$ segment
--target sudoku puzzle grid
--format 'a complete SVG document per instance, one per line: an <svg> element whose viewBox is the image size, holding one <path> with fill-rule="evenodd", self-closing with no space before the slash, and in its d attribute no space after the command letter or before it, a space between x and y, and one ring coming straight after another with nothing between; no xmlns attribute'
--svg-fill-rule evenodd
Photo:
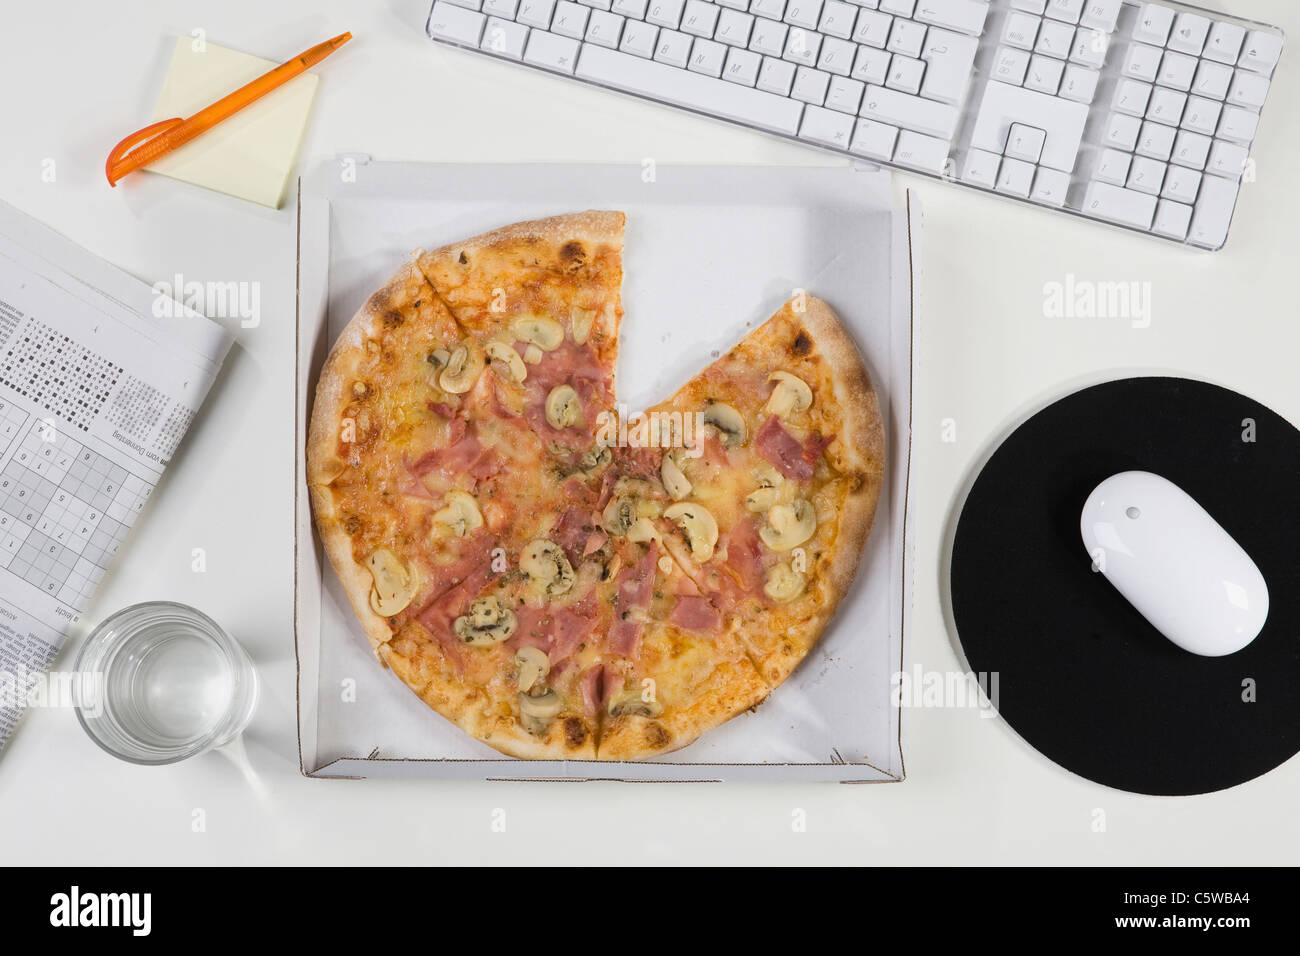
<svg viewBox="0 0 1300 956"><path fill-rule="evenodd" d="M0 360L0 382L82 431L86 432L107 401L123 370L120 366L74 341L69 336L32 318L19 335L12 336Z"/></svg>
<svg viewBox="0 0 1300 956"><path fill-rule="evenodd" d="M13 456L0 473L0 566L76 610L81 609L115 556L133 522L154 486L53 427L51 420L33 422Z"/></svg>

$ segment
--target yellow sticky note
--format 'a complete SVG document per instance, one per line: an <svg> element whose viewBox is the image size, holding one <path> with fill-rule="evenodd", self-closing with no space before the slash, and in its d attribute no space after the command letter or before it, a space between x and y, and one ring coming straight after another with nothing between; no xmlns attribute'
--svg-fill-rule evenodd
<svg viewBox="0 0 1300 956"><path fill-rule="evenodd" d="M278 209L298 151L319 78L304 72L177 150L150 164L150 171ZM153 120L175 117L186 118L280 64L189 37L179 37Z"/></svg>

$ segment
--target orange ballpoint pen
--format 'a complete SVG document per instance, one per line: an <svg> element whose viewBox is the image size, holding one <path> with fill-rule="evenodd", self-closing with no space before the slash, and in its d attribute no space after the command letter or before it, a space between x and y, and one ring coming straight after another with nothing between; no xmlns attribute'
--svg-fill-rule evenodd
<svg viewBox="0 0 1300 956"><path fill-rule="evenodd" d="M266 73L187 119L173 118L155 123L127 136L109 154L104 168L111 187L129 173L148 165L167 153L183 145L321 61L351 39L351 33L347 32L314 47Z"/></svg>

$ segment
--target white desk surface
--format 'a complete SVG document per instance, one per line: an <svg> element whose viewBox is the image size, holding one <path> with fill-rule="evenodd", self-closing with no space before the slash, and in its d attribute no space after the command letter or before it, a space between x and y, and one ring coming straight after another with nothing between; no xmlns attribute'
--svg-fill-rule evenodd
<svg viewBox="0 0 1300 956"><path fill-rule="evenodd" d="M175 37L200 28L214 42L279 60L347 28L357 39L327 62L300 164L346 151L392 160L838 163L828 154L436 46L423 36L427 0L287 2L138 0L128 5L26 3L7 12L0 47L7 94L0 99L0 196L147 282L172 277L260 282L262 321L250 330L228 322L239 341L181 453L86 618L92 621L135 601L168 597L207 609L249 648L264 678L264 700L247 739L245 767L214 754L165 769L119 764L90 743L70 710L33 710L0 759L0 856L6 863L107 864L523 862L539 858L610 863L1290 863L1300 848L1300 819L1292 809L1300 760L1228 792L1191 799L1147 798L1114 792L1073 777L1034 753L1003 724L970 710L912 709L903 717L907 782L880 786L525 785L309 780L299 775L295 740L291 584L295 218L292 200L276 212L147 175L108 189L102 167L109 147L150 115ZM918 545L908 664L941 672L961 667L940 608L942 545L955 495L990 444L1027 410L1077 384L1129 369L1173 371L1239 388L1300 423L1294 269L1300 255L1300 190L1289 179L1300 151L1300 51L1287 49L1257 145L1258 182L1245 188L1228 249L1209 256L1027 209L963 189L900 175L924 201L914 452ZM1118 319L1045 319L1042 287L1072 274L1081 280L1150 282L1155 312L1149 329ZM1206 7L1281 25L1300 37L1300 12L1290 0L1206 0ZM207 549L207 573L191 572L191 548ZM940 440L946 418L956 420L957 442Z"/></svg>

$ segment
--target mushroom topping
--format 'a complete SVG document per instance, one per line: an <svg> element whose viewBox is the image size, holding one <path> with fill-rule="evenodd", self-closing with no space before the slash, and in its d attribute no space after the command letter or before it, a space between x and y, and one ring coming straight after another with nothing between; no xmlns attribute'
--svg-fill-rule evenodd
<svg viewBox="0 0 1300 956"><path fill-rule="evenodd" d="M784 603L794 599L804 592L806 581L804 574L794 571L787 563L781 563L772 567L767 575L764 592L772 600L779 603Z"/></svg>
<svg viewBox="0 0 1300 956"><path fill-rule="evenodd" d="M659 542L662 540L658 530L651 519L646 517L640 517L633 522L626 534L627 540L637 543Z"/></svg>
<svg viewBox="0 0 1300 956"><path fill-rule="evenodd" d="M509 342L494 340L487 344L486 351L491 368L506 379L518 383L523 382L527 375L527 367L519 354Z"/></svg>
<svg viewBox="0 0 1300 956"><path fill-rule="evenodd" d="M602 514L604 528L609 534L617 536L626 535L637 517L636 500L628 495L622 495L612 499L606 506Z"/></svg>
<svg viewBox="0 0 1300 956"><path fill-rule="evenodd" d="M593 322L597 314L595 310L584 309L575 307L570 310L570 321L573 339L576 344L581 345L585 344L589 337Z"/></svg>
<svg viewBox="0 0 1300 956"><path fill-rule="evenodd" d="M764 512L771 508L776 502L778 491L775 487L760 487L746 496L744 503L747 510L751 512Z"/></svg>
<svg viewBox="0 0 1300 956"><path fill-rule="evenodd" d="M566 383L550 390L545 403L545 413L548 424L554 429L565 429L577 424L581 417L581 402L574 388Z"/></svg>
<svg viewBox="0 0 1300 956"><path fill-rule="evenodd" d="M447 363L440 373L438 381L440 389L452 394L462 394L470 390L483 368L483 359L477 350L470 346L462 345L451 352Z"/></svg>
<svg viewBox="0 0 1300 956"><path fill-rule="evenodd" d="M811 389L802 379L783 371L777 371L768 380L777 382L765 407L766 412L780 417L794 411L802 411L811 407L813 400Z"/></svg>
<svg viewBox="0 0 1300 956"><path fill-rule="evenodd" d="M457 537L462 537L483 525L483 518L475 500L471 495L463 491L453 490L446 495L445 506L434 513L433 520L445 526Z"/></svg>
<svg viewBox="0 0 1300 956"><path fill-rule="evenodd" d="M731 406L721 402L710 402L703 412L703 423L714 428L718 433L723 445L728 449L737 447L743 444L747 437L747 429L743 418L739 412Z"/></svg>
<svg viewBox="0 0 1300 956"><path fill-rule="evenodd" d="M551 722L563 709L563 699L554 689L549 689L536 697L522 692L518 698L522 724L530 732L537 735L544 733Z"/></svg>
<svg viewBox="0 0 1300 956"><path fill-rule="evenodd" d="M518 670L518 686L520 691L527 692L539 684L549 674L550 664L548 655L539 648L532 646L527 646L519 649L515 655L515 663Z"/></svg>
<svg viewBox="0 0 1300 956"><path fill-rule="evenodd" d="M397 614L408 606L417 589L416 579L397 557L391 551L381 548L372 553L366 560L365 564L373 579L373 586L370 595L370 604L375 613L387 617Z"/></svg>
<svg viewBox="0 0 1300 956"><path fill-rule="evenodd" d="M774 505L768 512L766 525L760 530L760 538L770 548L775 551L787 551L809 540L814 534L817 524L816 512L812 504L805 499L797 499L791 503Z"/></svg>
<svg viewBox="0 0 1300 956"><path fill-rule="evenodd" d="M428 353L425 360L438 371L447 365L450 358L450 352L444 348L437 348Z"/></svg>
<svg viewBox="0 0 1300 956"><path fill-rule="evenodd" d="M579 461L579 469L585 473L592 473L608 465L612 460L612 452L608 445L597 444L582 455Z"/></svg>
<svg viewBox="0 0 1300 956"><path fill-rule="evenodd" d="M691 493L692 485L685 475L679 463L675 454L670 452L663 456L660 472L665 489L674 500L682 500Z"/></svg>
<svg viewBox="0 0 1300 956"><path fill-rule="evenodd" d="M677 524L685 532L693 557L702 564L711 558L719 535L719 530L715 519L707 509L697 503L683 502L671 506L664 511L664 516Z"/></svg>
<svg viewBox="0 0 1300 956"><path fill-rule="evenodd" d="M529 344L525 349L523 357L526 363L535 365L540 362L544 354L542 350L533 344Z"/></svg>
<svg viewBox="0 0 1300 956"><path fill-rule="evenodd" d="M564 337L563 327L557 322L551 319L537 316L528 316L515 321L512 328L516 338L536 346L545 351L553 351L562 344Z"/></svg>
<svg viewBox="0 0 1300 956"><path fill-rule="evenodd" d="M643 699L641 691L634 689L621 693L610 700L608 707L611 716L636 715L634 716L657 717L663 713L663 705L656 700L647 701Z"/></svg>
<svg viewBox="0 0 1300 956"><path fill-rule="evenodd" d="M575 581L575 573L564 551L557 544L545 538L532 541L524 550L521 556L519 567L527 576L532 585L547 596L554 596L566 593L571 589Z"/></svg>
<svg viewBox="0 0 1300 956"><path fill-rule="evenodd" d="M455 619L453 626L456 634L465 643L480 647L491 647L508 639L515 631L517 622L515 614L495 597L487 597L473 601L467 614Z"/></svg>

